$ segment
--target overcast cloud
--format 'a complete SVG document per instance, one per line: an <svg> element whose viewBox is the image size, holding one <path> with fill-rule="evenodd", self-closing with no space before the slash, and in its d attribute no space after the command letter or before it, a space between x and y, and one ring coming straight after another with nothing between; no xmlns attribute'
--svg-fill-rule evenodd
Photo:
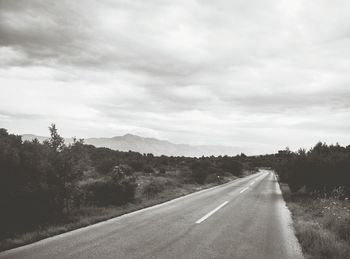
<svg viewBox="0 0 350 259"><path fill-rule="evenodd" d="M168 1L164 0L117 1L111 0L95 1L0 0L0 126L18 134L28 133L47 135L47 127L51 122L55 122L63 136L93 137L112 136L130 133L164 139L177 143L202 144L218 144L243 147L251 153L274 152L287 146L293 149L300 147L310 147L320 140L330 143L350 144L350 0L319 0L315 1L283 0Z"/></svg>

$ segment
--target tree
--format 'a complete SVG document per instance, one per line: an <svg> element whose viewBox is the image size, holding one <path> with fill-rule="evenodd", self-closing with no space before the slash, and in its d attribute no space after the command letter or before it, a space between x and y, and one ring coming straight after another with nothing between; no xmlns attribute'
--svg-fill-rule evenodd
<svg viewBox="0 0 350 259"><path fill-rule="evenodd" d="M48 142L51 147L57 152L62 151L65 145L64 144L64 138L59 135L55 124L52 123L50 127L49 128L50 132L50 136L51 136Z"/></svg>
<svg viewBox="0 0 350 259"><path fill-rule="evenodd" d="M223 170L232 174L232 175L239 176L242 174L243 166L243 165L234 158L226 156L225 155L222 159L222 164L221 166Z"/></svg>
<svg viewBox="0 0 350 259"><path fill-rule="evenodd" d="M74 176L73 171L73 162L71 158L71 147L67 147L64 143L64 138L60 136L57 129L55 124L51 124L49 128L50 132L50 136L49 140L44 143L49 147L48 157L51 170L48 171L48 181L49 187L52 193L55 204L55 213L59 215L69 210L69 206L73 187L72 184Z"/></svg>

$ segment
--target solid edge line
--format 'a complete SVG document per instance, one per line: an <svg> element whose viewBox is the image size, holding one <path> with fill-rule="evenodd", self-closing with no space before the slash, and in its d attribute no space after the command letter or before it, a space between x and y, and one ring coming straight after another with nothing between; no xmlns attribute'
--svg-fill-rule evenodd
<svg viewBox="0 0 350 259"><path fill-rule="evenodd" d="M21 246L2 251L0 251L0 255L3 256L15 252L27 249L35 246L40 245L62 238L76 234L80 232L86 231L109 223L144 212L153 209L190 197L195 196L201 193L222 187L233 183L237 181L245 180L245 178L254 178L257 174L261 174L261 171L256 173L242 178L235 179L226 183L197 191L184 195L162 203L157 204L134 211L117 216L103 221L97 222L87 226L75 229L56 235L49 237Z"/></svg>
<svg viewBox="0 0 350 259"><path fill-rule="evenodd" d="M199 224L206 220L208 218L220 209L225 206L228 202L229 201L226 201L211 211L201 218L194 223Z"/></svg>

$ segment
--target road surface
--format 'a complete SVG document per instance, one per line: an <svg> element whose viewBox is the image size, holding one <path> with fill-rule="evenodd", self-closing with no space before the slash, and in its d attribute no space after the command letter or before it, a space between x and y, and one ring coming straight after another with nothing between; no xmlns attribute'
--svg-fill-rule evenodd
<svg viewBox="0 0 350 259"><path fill-rule="evenodd" d="M295 258L302 258L300 247L293 232L290 215L281 195L280 189L273 172L262 169L259 173L216 187L185 196L166 203L132 213L87 227L50 238L26 246L0 253L0 258L31 258L35 259L46 258L121 258L125 259L134 258L177 258L196 258L200 259L211 258L267 258L272 259Z"/></svg>

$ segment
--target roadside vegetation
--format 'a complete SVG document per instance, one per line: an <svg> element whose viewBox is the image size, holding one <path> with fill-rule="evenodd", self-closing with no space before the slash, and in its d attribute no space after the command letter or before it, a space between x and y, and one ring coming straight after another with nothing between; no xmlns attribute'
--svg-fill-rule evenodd
<svg viewBox="0 0 350 259"><path fill-rule="evenodd" d="M350 258L350 204L347 198L338 195L339 190L334 191L330 196L312 195L301 192L292 194L287 184L282 183L281 188L288 207L292 214L296 235L301 245L306 258L323 259L333 258L342 259Z"/></svg>
<svg viewBox="0 0 350 259"><path fill-rule="evenodd" d="M67 146L53 123L49 128L51 137L42 144L37 140L23 142L20 136L10 134L4 129L0 129L0 250L8 249L124 214L228 181L254 172L260 167L269 167L277 172L284 197L291 212L297 237L301 245L306 258L350 258L350 146L329 145L319 143L309 150L301 150L292 153L288 148L275 154L248 157L243 154L232 157L225 156L200 158L156 156L134 152L123 152L86 145L83 140L76 140Z"/></svg>
<svg viewBox="0 0 350 259"><path fill-rule="evenodd" d="M319 143L308 151L302 150L294 153L287 149L275 155L263 157L262 163L269 163L278 173L283 194L288 206L291 211L297 238L301 245L306 258L324 259L333 258L341 259L350 258L350 172L350 146L344 147L337 145L327 145L323 143Z"/></svg>
<svg viewBox="0 0 350 259"><path fill-rule="evenodd" d="M59 134L56 127L53 123L49 128L50 136L49 140L42 143L35 139L31 141L22 141L21 136L9 134L6 129L0 129L0 250L8 249L91 224L146 207L205 188L226 182L232 179L254 172L255 165L243 154L232 157L225 156L196 158L156 156L134 152L123 152L86 145L82 139L75 139L72 144L66 145L63 138Z"/></svg>

